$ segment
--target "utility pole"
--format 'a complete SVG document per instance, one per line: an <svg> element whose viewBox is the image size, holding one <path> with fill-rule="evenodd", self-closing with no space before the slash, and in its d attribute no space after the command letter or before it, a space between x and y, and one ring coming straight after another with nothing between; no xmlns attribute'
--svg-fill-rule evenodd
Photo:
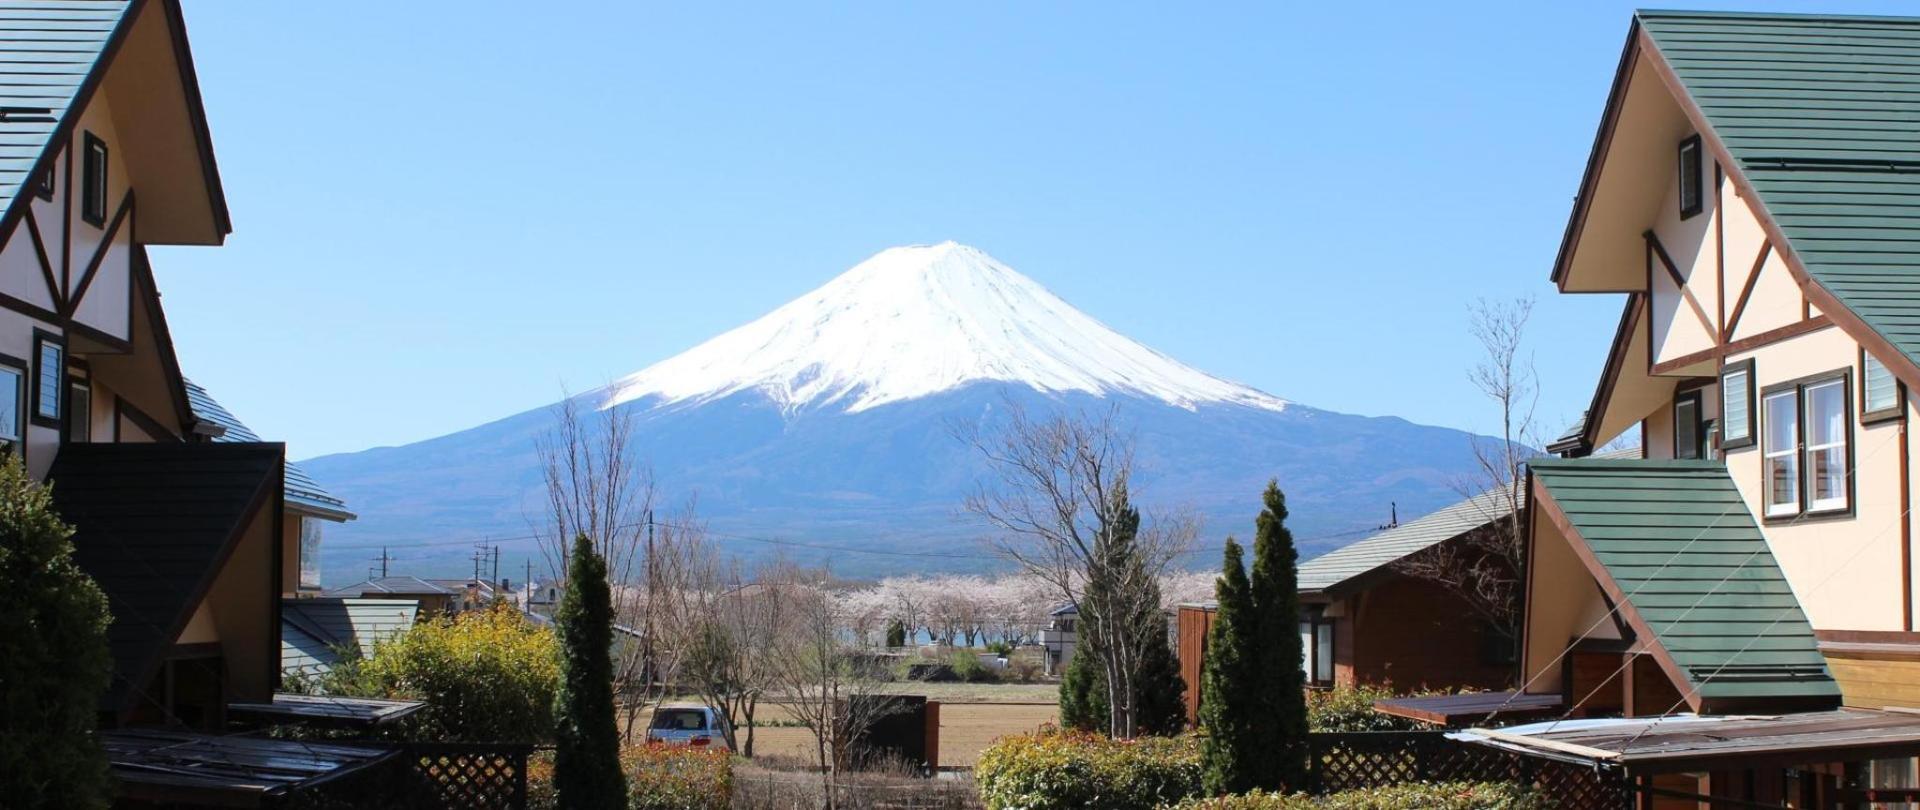
<svg viewBox="0 0 1920 810"><path fill-rule="evenodd" d="M652 509L645 511L646 535L646 543L644 563L646 570L646 601L644 606L642 671L643 697L650 688L654 672L654 613L657 582L655 561L654 522Z"/></svg>
<svg viewBox="0 0 1920 810"><path fill-rule="evenodd" d="M381 555L372 560L378 563L378 576L384 578L388 576L388 563L391 558L388 554L387 548L383 546ZM370 567L369 572L370 579L373 576L374 568Z"/></svg>

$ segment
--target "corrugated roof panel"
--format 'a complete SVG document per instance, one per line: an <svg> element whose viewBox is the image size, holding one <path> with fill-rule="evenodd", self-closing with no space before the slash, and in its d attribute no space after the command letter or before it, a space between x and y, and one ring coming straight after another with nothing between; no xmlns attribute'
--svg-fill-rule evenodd
<svg viewBox="0 0 1920 810"><path fill-rule="evenodd" d="M1571 542L1583 542L1704 698L1771 697L1839 698L1839 690L1817 648L1814 633L1752 515L1721 462L1591 458L1534 460L1531 473L1579 536Z"/></svg>
<svg viewBox="0 0 1920 810"><path fill-rule="evenodd" d="M1636 17L1733 156L1813 277L1862 320L1915 362L1920 363L1920 18L1642 11Z"/></svg>

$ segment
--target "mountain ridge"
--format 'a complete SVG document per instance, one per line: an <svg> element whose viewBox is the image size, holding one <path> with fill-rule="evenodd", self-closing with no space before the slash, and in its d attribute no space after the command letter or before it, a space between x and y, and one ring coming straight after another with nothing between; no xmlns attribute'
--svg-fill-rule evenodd
<svg viewBox="0 0 1920 810"><path fill-rule="evenodd" d="M803 561L832 563L844 575L877 575L899 571L903 560L928 549L972 548L984 529L959 515L963 497L988 473L977 453L953 436L954 424L1000 417L1007 408L1092 413L1110 408L1138 443L1140 502L1152 508L1188 507L1207 520L1210 550L1222 534L1249 532L1267 479L1280 479L1306 553L1384 522L1392 506L1413 515L1457 500L1455 484L1473 471L1470 434L1386 417L1355 416L1312 408L1186 366L1078 311L1037 283L976 249L950 243L885 250L781 308L574 400L587 407L617 409L634 421L634 445L662 488L662 509L693 497L715 534L749 539L721 546L748 555L772 550L780 539L855 551L794 554ZM416 443L313 458L302 463L359 512L361 520L329 531L322 564L331 583L364 571L368 548L388 543L408 574L462 573L470 550L456 540L529 534L545 504L535 444L553 425L552 408L538 408ZM990 568L983 556L915 560L916 570ZM508 560L533 553L531 543L502 543ZM1201 567L1214 561L1203 554L1185 562Z"/></svg>

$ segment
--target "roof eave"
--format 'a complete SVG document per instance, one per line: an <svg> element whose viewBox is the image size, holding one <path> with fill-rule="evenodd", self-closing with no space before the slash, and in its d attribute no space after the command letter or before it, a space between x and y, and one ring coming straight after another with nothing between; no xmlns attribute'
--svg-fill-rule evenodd
<svg viewBox="0 0 1920 810"><path fill-rule="evenodd" d="M1567 274L1573 259L1574 247L1585 221L1587 212L1597 188L1599 178L1620 110L1623 106L1635 58L1639 51L1641 25L1637 12L1630 26L1609 94L1608 102L1601 118L1567 225L1549 277L1561 293L1566 293Z"/></svg>

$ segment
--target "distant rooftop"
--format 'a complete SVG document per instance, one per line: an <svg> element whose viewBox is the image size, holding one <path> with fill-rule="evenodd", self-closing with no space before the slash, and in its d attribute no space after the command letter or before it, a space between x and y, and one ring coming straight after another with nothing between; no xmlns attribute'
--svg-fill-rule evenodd
<svg viewBox="0 0 1920 810"><path fill-rule="evenodd" d="M1359 577L1450 539L1504 518L1512 513L1512 504L1504 492L1491 490L1310 560L1300 566L1298 573L1298 589L1304 592L1314 592L1334 589ZM1519 506L1525 506L1524 493L1520 493Z"/></svg>

